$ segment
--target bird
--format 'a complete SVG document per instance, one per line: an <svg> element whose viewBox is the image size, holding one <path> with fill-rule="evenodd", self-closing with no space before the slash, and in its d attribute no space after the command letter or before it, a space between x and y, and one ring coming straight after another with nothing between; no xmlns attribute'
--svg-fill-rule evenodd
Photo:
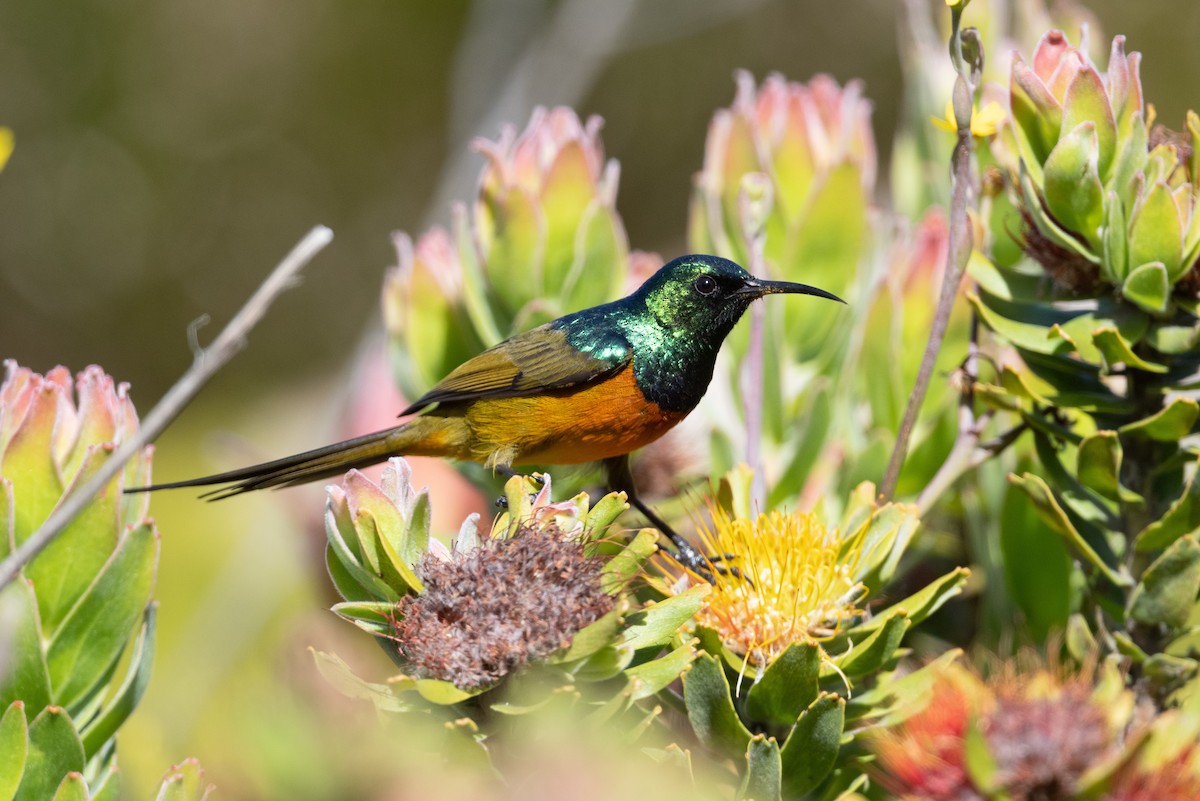
<svg viewBox="0 0 1200 801"><path fill-rule="evenodd" d="M498 473L515 476L517 466L601 463L609 491L624 491L628 502L674 543L676 551L672 556L686 567L707 573L713 562L661 520L637 493L630 468L630 453L662 437L696 408L712 380L719 348L753 301L771 294L804 294L846 303L834 294L806 284L758 279L732 260L710 255L685 255L666 263L628 297L577 311L511 337L465 361L399 414L418 416L391 428L271 461L221 473L133 489L138 491L217 486L203 497L218 499L260 489L291 486L326 479L398 456L428 456L478 462Z"/></svg>

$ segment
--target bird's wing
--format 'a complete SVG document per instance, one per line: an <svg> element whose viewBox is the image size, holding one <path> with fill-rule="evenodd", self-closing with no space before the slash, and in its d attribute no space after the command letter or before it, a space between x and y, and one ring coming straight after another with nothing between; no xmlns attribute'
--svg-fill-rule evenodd
<svg viewBox="0 0 1200 801"><path fill-rule="evenodd" d="M564 331L547 324L515 336L483 352L459 366L401 414L412 414L432 404L471 401L480 399L534 395L547 390L560 389L588 382L621 369L630 362L632 354L627 340L615 334L596 351L597 355L581 351L568 342Z"/></svg>

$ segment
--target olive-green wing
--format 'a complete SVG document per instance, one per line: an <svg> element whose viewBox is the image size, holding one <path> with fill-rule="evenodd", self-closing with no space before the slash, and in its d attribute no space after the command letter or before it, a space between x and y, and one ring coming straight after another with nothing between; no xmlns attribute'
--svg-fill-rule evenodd
<svg viewBox="0 0 1200 801"><path fill-rule="evenodd" d="M618 371L631 361L631 350L623 337L614 337L598 350L602 357L582 351L570 345L564 331L547 324L508 339L476 356L459 366L401 414L411 414L435 403L454 403L489 398L528 396L548 390L565 388L585 383Z"/></svg>

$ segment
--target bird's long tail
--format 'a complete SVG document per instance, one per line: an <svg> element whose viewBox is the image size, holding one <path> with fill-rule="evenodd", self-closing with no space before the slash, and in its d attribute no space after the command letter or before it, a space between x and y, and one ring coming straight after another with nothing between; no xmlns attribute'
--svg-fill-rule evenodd
<svg viewBox="0 0 1200 801"><path fill-rule="evenodd" d="M200 497L217 500L260 489L291 486L338 476L349 470L374 465L396 455L457 455L447 448L443 437L446 420L442 418L421 417L403 425L267 462L221 473L180 481L126 489L127 493L193 487L218 486Z"/></svg>

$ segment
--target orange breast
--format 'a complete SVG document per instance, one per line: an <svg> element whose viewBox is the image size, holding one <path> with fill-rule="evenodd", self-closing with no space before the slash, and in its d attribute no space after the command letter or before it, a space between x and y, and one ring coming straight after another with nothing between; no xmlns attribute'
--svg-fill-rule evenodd
<svg viewBox="0 0 1200 801"><path fill-rule="evenodd" d="M491 399L474 403L466 413L467 422L473 434L472 450L479 461L486 462L495 454L507 452L513 464L573 464L599 460L627 453L656 440L685 417L684 413L664 411L646 399L637 386L631 366L605 380L576 391L561 391L537 397ZM499 463L509 461L501 456Z"/></svg>

